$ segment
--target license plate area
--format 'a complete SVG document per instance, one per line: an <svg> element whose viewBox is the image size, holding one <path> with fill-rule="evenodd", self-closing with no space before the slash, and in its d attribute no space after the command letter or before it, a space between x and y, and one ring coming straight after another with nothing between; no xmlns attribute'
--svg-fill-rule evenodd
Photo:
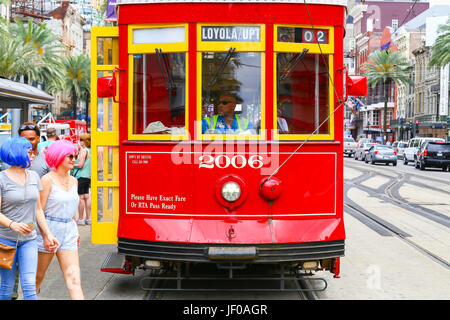
<svg viewBox="0 0 450 320"><path fill-rule="evenodd" d="M243 246L235 247L208 247L208 255L209 259L214 260L229 260L242 259L246 260L253 259L257 258L257 252L256 247L241 247Z"/></svg>

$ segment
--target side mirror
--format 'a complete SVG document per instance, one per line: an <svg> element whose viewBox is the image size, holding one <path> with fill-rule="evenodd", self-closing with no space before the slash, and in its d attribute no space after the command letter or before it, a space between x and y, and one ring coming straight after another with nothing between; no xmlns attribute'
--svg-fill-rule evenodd
<svg viewBox="0 0 450 320"><path fill-rule="evenodd" d="M347 93L348 96L366 96L367 94L367 80L366 76L354 75L347 75L346 79Z"/></svg>
<svg viewBox="0 0 450 320"><path fill-rule="evenodd" d="M112 72L112 76L102 77L97 79L97 96L100 98L107 98L112 97L114 102L116 103L120 102L116 100L117 90L116 70L123 70L116 67L115 67Z"/></svg>
<svg viewBox="0 0 450 320"><path fill-rule="evenodd" d="M100 98L105 98L114 97L116 94L116 78L113 76L105 76L107 77L102 77L97 79L97 96Z"/></svg>

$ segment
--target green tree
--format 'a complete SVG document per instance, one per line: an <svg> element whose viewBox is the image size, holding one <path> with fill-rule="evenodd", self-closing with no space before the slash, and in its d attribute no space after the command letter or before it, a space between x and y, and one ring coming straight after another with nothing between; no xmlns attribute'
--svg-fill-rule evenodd
<svg viewBox="0 0 450 320"><path fill-rule="evenodd" d="M77 118L76 117L76 112L78 100L82 100L90 90L90 59L86 55L82 54L78 56L69 57L64 60L66 82L65 83L65 92L69 93L71 97L71 101L73 113L73 119Z"/></svg>
<svg viewBox="0 0 450 320"><path fill-rule="evenodd" d="M0 18L0 77L12 79L25 73L29 67L29 63L33 55L33 49L31 45L25 45L16 39L14 34L11 33L9 21Z"/></svg>
<svg viewBox="0 0 450 320"><path fill-rule="evenodd" d="M432 47L432 56L429 62L429 66L444 66L450 63L450 15L445 25L440 25L438 29L439 36L437 37L433 46Z"/></svg>
<svg viewBox="0 0 450 320"><path fill-rule="evenodd" d="M387 129L387 108L389 93L389 86L393 81L397 86L401 83L406 84L413 84L413 81L409 77L410 72L408 69L409 65L407 61L398 51L392 53L390 49L382 51L378 50L369 55L369 62L364 63L363 67L364 73L367 78L367 83L373 88L380 83L384 85L384 108L383 117L384 121L383 130L383 143L386 143Z"/></svg>
<svg viewBox="0 0 450 320"><path fill-rule="evenodd" d="M62 57L65 53L65 50L58 38L51 30L46 28L46 24L38 25L34 24L30 18L25 26L21 20L16 18L14 23L10 29L15 38L25 46L31 46L33 54L29 62L29 66L24 74L28 79L36 81L44 81L47 85L62 89L64 84L64 79Z"/></svg>

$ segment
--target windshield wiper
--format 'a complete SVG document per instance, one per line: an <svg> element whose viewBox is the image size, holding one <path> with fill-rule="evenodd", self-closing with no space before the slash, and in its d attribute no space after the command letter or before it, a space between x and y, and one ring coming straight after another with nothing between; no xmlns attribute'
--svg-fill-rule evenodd
<svg viewBox="0 0 450 320"><path fill-rule="evenodd" d="M173 77L171 72L170 65L167 54L163 53L161 49L156 48L155 50L157 56L158 62L165 84L167 90L170 91L174 88L173 81Z"/></svg>
<svg viewBox="0 0 450 320"><path fill-rule="evenodd" d="M287 78L290 73L295 67L304 57L309 50L305 48L301 53L297 53L283 68L283 70L279 80L283 80Z"/></svg>
<svg viewBox="0 0 450 320"><path fill-rule="evenodd" d="M218 77L223 71L223 70L226 66L230 60L232 56L235 52L236 48L230 47L227 53L227 54L221 64L218 68L213 76L210 80L208 84L208 87L211 88L216 82Z"/></svg>

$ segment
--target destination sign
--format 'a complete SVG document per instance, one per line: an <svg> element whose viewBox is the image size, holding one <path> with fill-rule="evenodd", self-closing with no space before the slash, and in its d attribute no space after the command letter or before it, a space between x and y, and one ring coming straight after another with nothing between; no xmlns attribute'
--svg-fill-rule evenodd
<svg viewBox="0 0 450 320"><path fill-rule="evenodd" d="M279 27L277 36L278 42L304 43L314 43L325 44L329 43L329 39L328 30L318 29L311 29L288 27Z"/></svg>
<svg viewBox="0 0 450 320"><path fill-rule="evenodd" d="M261 42L260 30L260 26L202 26L201 31L201 40L208 42Z"/></svg>

